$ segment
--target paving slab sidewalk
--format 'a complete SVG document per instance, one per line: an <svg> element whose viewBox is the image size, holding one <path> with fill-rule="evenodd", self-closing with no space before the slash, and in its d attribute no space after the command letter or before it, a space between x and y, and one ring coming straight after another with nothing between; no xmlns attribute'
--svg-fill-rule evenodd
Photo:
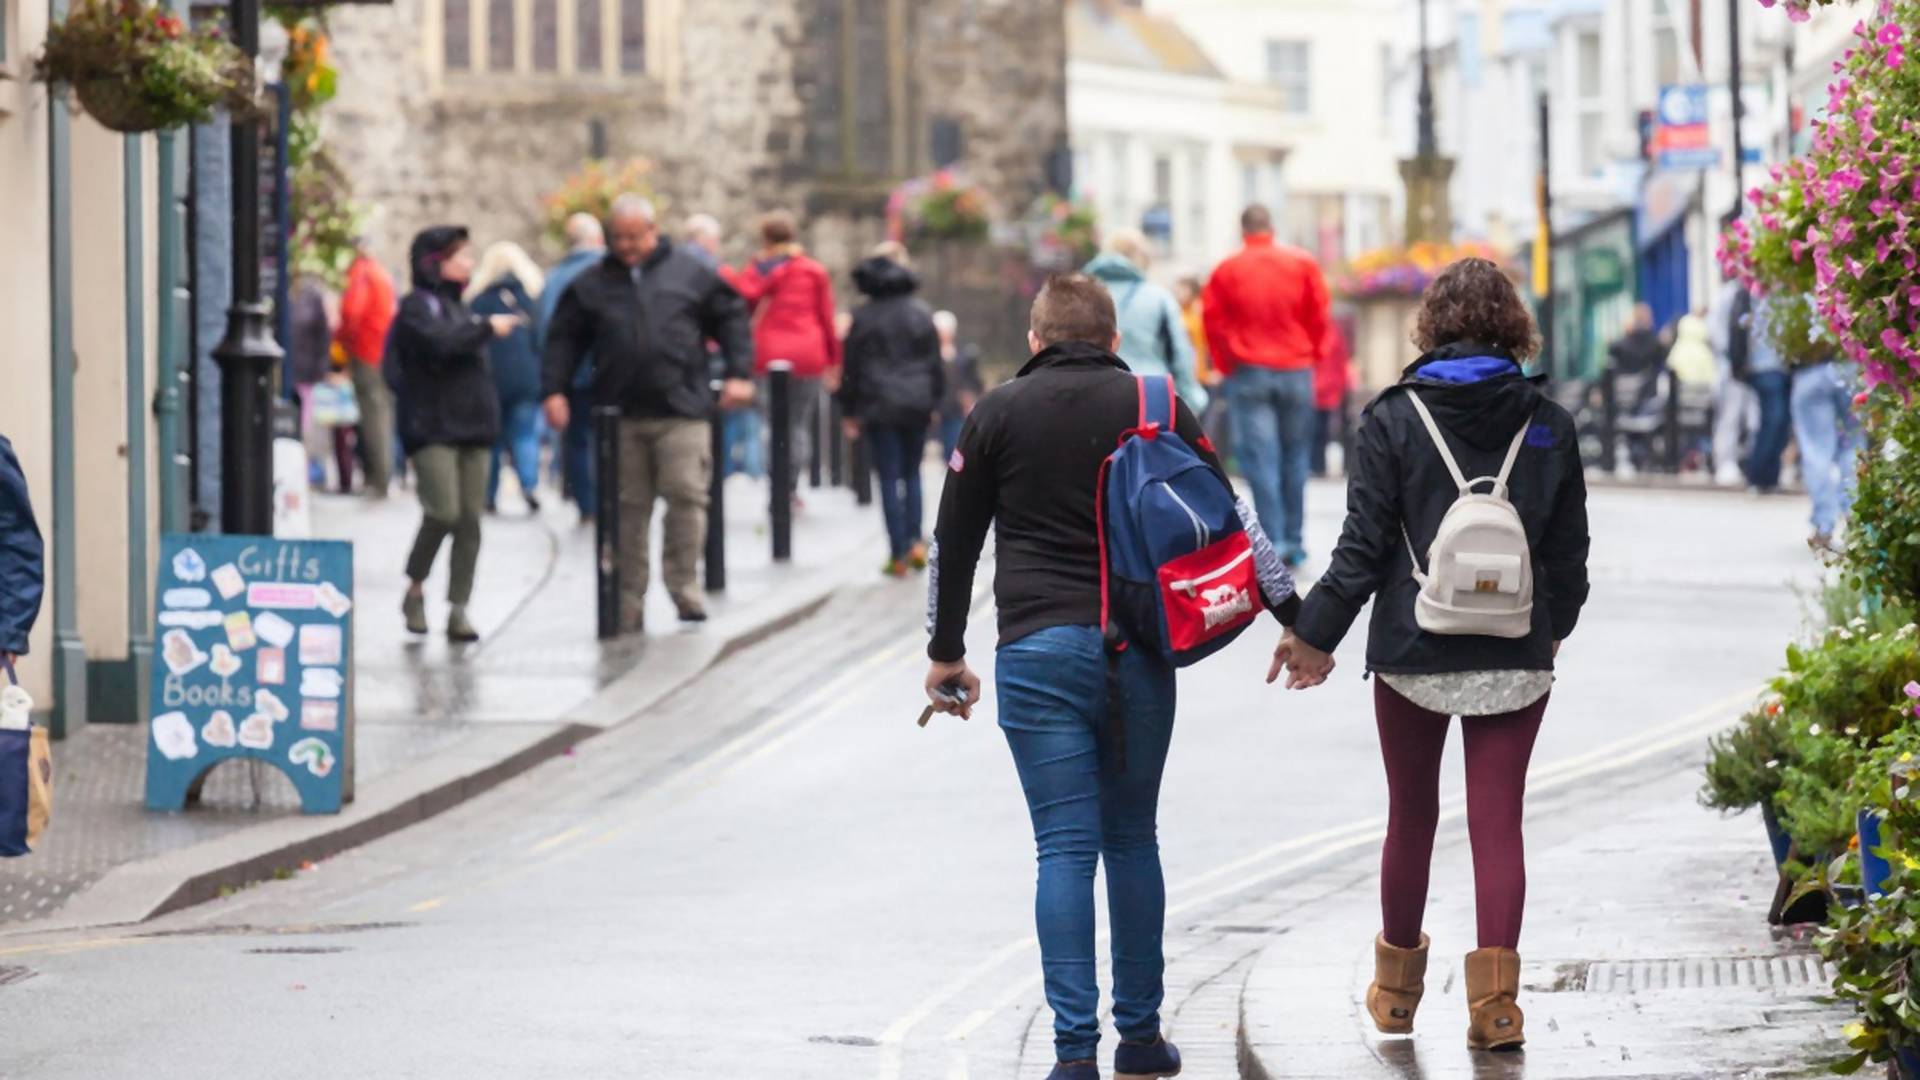
<svg viewBox="0 0 1920 1080"><path fill-rule="evenodd" d="M1529 897L1522 945L1522 996L1528 1039L1524 1054L1474 1054L1464 1048L1467 1015L1461 971L1464 953L1474 946L1472 882L1463 822L1443 823L1425 928L1435 942L1413 1039L1381 1037L1366 1019L1362 1002L1372 971L1372 935L1378 930L1377 849L1369 847L1324 883L1315 916L1266 949L1248 971L1241 998L1241 1075L1253 1078L1479 1078L1537 1076L1560 1078L1773 1077L1814 1075L1843 1048L1837 1035L1849 1012L1817 999L1829 990L1829 977L1803 932L1775 932L1764 919L1777 878L1756 817L1722 818L1695 805L1698 749L1665 758L1659 768L1605 777L1528 804Z"/></svg>
<svg viewBox="0 0 1920 1080"><path fill-rule="evenodd" d="M549 505L536 515L503 489L502 513L487 518L471 615L484 637L476 646L451 645L439 631L421 640L405 633L399 614L405 556L418 520L417 502L404 491L385 501L323 495L315 500L314 535L355 541L356 801L338 816L302 816L290 782L274 769L232 762L210 772L200 805L182 814L144 810L145 724L88 725L56 745L57 816L40 852L0 863L0 935L139 921L331 854L437 813L638 713L688 682L726 653L807 616L838 589L874 580L885 547L878 508L857 506L847 490L802 488L807 508L796 516L792 561L772 563L765 484L736 476L728 484L728 590L710 598L710 622L683 626L657 583L648 608L649 635L601 644L595 637L594 535L568 506ZM428 585L430 620L439 628L444 618L445 554Z"/></svg>

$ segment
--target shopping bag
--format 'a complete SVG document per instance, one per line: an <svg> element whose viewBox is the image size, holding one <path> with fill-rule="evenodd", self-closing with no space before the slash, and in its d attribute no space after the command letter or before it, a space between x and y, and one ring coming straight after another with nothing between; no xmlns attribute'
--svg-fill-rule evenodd
<svg viewBox="0 0 1920 1080"><path fill-rule="evenodd" d="M52 805L52 765L48 730L30 723L31 697L19 686L12 664L2 662L8 684L0 690L0 857L25 856L49 824Z"/></svg>
<svg viewBox="0 0 1920 1080"><path fill-rule="evenodd" d="M312 422L323 427L357 426L361 418L360 411L352 384L345 376L334 375L312 387L310 400Z"/></svg>

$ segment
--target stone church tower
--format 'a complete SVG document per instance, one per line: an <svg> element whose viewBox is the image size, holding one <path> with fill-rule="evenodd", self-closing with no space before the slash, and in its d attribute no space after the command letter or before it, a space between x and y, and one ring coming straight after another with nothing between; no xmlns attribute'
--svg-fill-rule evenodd
<svg viewBox="0 0 1920 1080"><path fill-rule="evenodd" d="M407 238L422 225L446 220L467 223L480 243L512 238L539 252L543 197L592 155L650 158L669 228L696 211L714 214L728 230L729 255L741 256L752 246L751 226L758 213L782 205L802 214L815 255L841 273L881 234L886 193L900 180L956 160L1008 210L1023 209L1044 191L1067 142L1063 0L397 0L390 6L342 6L331 15L342 90L327 112L330 142L354 181L357 199L380 208L373 229L384 257L400 270Z"/></svg>

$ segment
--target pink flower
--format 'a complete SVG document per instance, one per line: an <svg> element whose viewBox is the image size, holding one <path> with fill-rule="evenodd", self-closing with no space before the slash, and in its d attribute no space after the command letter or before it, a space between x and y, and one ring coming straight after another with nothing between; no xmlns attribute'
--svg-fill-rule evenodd
<svg viewBox="0 0 1920 1080"><path fill-rule="evenodd" d="M1885 58L1888 67L1899 68L1904 64L1904 46L1896 45L1889 48L1886 53Z"/></svg>
<svg viewBox="0 0 1920 1080"><path fill-rule="evenodd" d="M1903 30L1898 24L1890 22L1883 26L1876 36L1877 42L1884 46L1892 46L1901 42L1903 35Z"/></svg>

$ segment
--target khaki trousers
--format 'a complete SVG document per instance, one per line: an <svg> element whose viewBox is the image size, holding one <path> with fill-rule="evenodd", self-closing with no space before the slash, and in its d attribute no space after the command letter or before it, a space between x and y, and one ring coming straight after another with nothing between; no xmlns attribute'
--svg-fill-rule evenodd
<svg viewBox="0 0 1920 1080"><path fill-rule="evenodd" d="M712 466L710 424L704 419L665 418L661 419L622 419L619 425L619 550L622 630L629 633L643 628L650 573L651 524L656 498L666 501L662 560L664 585L681 613L704 612L704 599L698 584L698 569L704 549Z"/></svg>

